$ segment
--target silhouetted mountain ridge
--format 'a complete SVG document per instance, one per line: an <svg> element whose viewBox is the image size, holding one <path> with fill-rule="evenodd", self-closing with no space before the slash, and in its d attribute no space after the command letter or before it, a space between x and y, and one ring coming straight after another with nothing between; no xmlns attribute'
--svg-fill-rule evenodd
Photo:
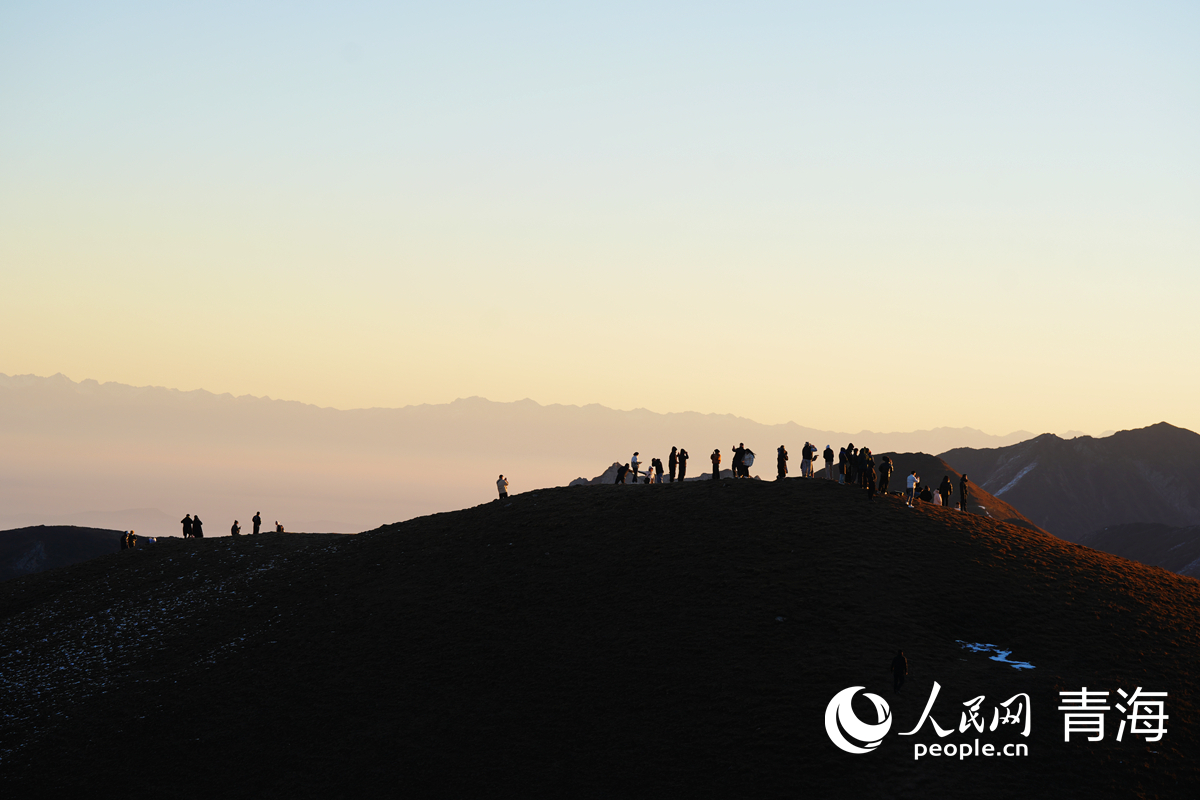
<svg viewBox="0 0 1200 800"><path fill-rule="evenodd" d="M6 713L0 717L0 788L15 796L71 796L119 785L123 797L533 796L622 797L1177 797L1198 783L1197 679L1199 582L981 516L902 502L815 480L682 483L641 492L618 486L550 489L394 525L357 536L276 535L189 541L175 540L0 584L0 635L5 643ZM1031 758L915 762L911 744L896 733L917 721L936 681L942 686L933 717L954 727L963 701L984 693L989 703L1026 692L1034 706L1029 740L1007 728L978 738L1029 743ZM1168 691L1169 731L1162 741L1063 742L1058 692L1083 687ZM873 754L853 757L836 749L825 734L825 708L833 694L857 684L886 697L897 724ZM957 640L999 643L1036 668L1018 671L963 650ZM911 678L903 693L893 695L886 667L899 646L906 651ZM133 745L156 743L149 755Z"/></svg>
<svg viewBox="0 0 1200 800"><path fill-rule="evenodd" d="M1038 526L1065 539L1076 541L1102 528L1131 523L1155 523L1177 526L1200 525L1200 434L1162 422L1142 429L1120 431L1102 439L1086 436L1065 440L1048 433L1008 447L981 450L960 448L941 453L941 457L997 497L1013 505Z"/></svg>

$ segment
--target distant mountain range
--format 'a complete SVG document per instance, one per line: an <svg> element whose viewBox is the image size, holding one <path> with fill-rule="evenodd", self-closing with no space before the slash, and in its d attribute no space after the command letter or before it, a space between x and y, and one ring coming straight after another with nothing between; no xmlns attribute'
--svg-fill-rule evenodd
<svg viewBox="0 0 1200 800"><path fill-rule="evenodd" d="M1014 445L990 449L957 448L940 455L990 493L1017 508L1035 524L1053 534L1073 542L1101 541L1093 535L1102 528L1133 523L1154 523L1171 526L1200 525L1200 434L1165 423L1117 433L1105 438L1079 437L1067 441L1049 433Z"/></svg>
<svg viewBox="0 0 1200 800"><path fill-rule="evenodd" d="M493 499L497 474L508 476L512 492L564 484L574 476L590 474L596 465L628 460L633 451L664 458L674 444L698 454L742 442L763 453L784 443L797 452L807 439L821 446L852 441L882 450L935 452L953 447L997 447L1029 437L1024 431L995 437L970 428L943 428L905 433L829 432L794 424L766 425L731 415L614 410L600 406L541 405L529 399L505 404L475 397L444 404L344 411L266 398L72 380L62 376L0 376L0 527L64 520L97 527L138 528L151 535L179 534L178 521L185 513L202 514L210 535L222 535L236 518L243 525L259 510L268 526L278 519L290 530L354 532L414 516L460 508ZM88 510L147 509L162 511L160 520L106 516Z"/></svg>

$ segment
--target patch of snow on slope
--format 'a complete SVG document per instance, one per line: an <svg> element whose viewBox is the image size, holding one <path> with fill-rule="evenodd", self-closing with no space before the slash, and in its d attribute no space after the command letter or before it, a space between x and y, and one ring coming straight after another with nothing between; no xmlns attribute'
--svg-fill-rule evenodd
<svg viewBox="0 0 1200 800"><path fill-rule="evenodd" d="M1036 460L1021 470L1012 480L999 490L995 492L993 496L998 497L1016 486L1019 481L1034 468L1036 467L1038 462Z"/></svg>

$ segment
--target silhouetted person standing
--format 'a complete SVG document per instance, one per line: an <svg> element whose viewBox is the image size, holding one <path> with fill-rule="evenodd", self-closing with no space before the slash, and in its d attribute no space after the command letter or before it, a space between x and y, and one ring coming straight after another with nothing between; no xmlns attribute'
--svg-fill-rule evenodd
<svg viewBox="0 0 1200 800"><path fill-rule="evenodd" d="M737 447L733 448L733 456L731 462L731 466L734 478L742 477L742 463L745 452L744 443L740 443Z"/></svg>
<svg viewBox="0 0 1200 800"><path fill-rule="evenodd" d="M882 458L879 470L879 493L886 494L888 490L890 480L894 467L890 457L885 455Z"/></svg>
<svg viewBox="0 0 1200 800"><path fill-rule="evenodd" d="M659 458L652 459L652 464L655 474L655 478L654 483L659 484L663 484L663 476L664 470L662 462Z"/></svg>
<svg viewBox="0 0 1200 800"><path fill-rule="evenodd" d="M826 471L826 480L832 480L833 474L834 454L830 445L827 444L823 454Z"/></svg>
<svg viewBox="0 0 1200 800"><path fill-rule="evenodd" d="M259 534L260 532L262 522L260 512L256 512L252 519L253 527L253 534Z"/></svg>
<svg viewBox="0 0 1200 800"><path fill-rule="evenodd" d="M876 470L872 463L867 466L865 473L866 483L866 487L868 491L868 499L873 501L876 490Z"/></svg>
<svg viewBox="0 0 1200 800"><path fill-rule="evenodd" d="M685 448L680 448L678 459L679 463L679 474L678 478L680 482L683 482L685 478L687 461L690 457Z"/></svg>
<svg viewBox="0 0 1200 800"><path fill-rule="evenodd" d="M901 689L905 681L907 674L907 662L902 650L898 650L896 655L893 659L891 665L894 681L894 692L898 693Z"/></svg>
<svg viewBox="0 0 1200 800"><path fill-rule="evenodd" d="M941 503L943 507L950 508L949 498L953 493L953 485L948 476L944 476L942 481L938 488L938 492L941 498Z"/></svg>
<svg viewBox="0 0 1200 800"><path fill-rule="evenodd" d="M235 520L231 528L231 536L239 536L241 533L241 529L238 520Z"/></svg>
<svg viewBox="0 0 1200 800"><path fill-rule="evenodd" d="M847 454L845 448L840 448L838 458L838 465L839 485L844 485L848 469L848 463Z"/></svg>
<svg viewBox="0 0 1200 800"><path fill-rule="evenodd" d="M968 476L964 473L960 479L959 494L959 509L965 512L968 510L967 504L969 497L969 488L970 486Z"/></svg>
<svg viewBox="0 0 1200 800"><path fill-rule="evenodd" d="M130 532L126 531L121 538L121 542L120 549L125 550L129 548L129 544Z"/></svg>
<svg viewBox="0 0 1200 800"><path fill-rule="evenodd" d="M712 463L713 473L713 480L720 480L720 469L721 457L719 449L715 449L710 457Z"/></svg>
<svg viewBox="0 0 1200 800"><path fill-rule="evenodd" d="M678 464L678 453L677 448L673 446L669 455L668 462L669 478L669 482L674 483Z"/></svg>
<svg viewBox="0 0 1200 800"><path fill-rule="evenodd" d="M203 534L202 521L197 514L193 517L192 532L193 538L203 538Z"/></svg>
<svg viewBox="0 0 1200 800"><path fill-rule="evenodd" d="M638 479L640 462L638 457L639 453L635 451L629 463L630 469L633 475L633 481L636 485Z"/></svg>
<svg viewBox="0 0 1200 800"><path fill-rule="evenodd" d="M496 483L498 489L499 497L502 500L508 497L507 489L509 484L508 480L501 474Z"/></svg>
<svg viewBox="0 0 1200 800"><path fill-rule="evenodd" d="M194 523L190 514L187 514L183 520L181 520L183 533L183 538L191 538L193 534L193 527Z"/></svg>
<svg viewBox="0 0 1200 800"><path fill-rule="evenodd" d="M788 467L787 463L789 457L785 446L781 445L777 450L777 480L784 480L788 472Z"/></svg>

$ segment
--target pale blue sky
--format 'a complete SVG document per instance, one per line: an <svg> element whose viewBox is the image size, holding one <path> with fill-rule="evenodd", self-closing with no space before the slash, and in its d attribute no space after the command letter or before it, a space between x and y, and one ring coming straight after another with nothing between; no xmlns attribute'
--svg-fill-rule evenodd
<svg viewBox="0 0 1200 800"><path fill-rule="evenodd" d="M910 429L950 423L993 430L1105 430L1166 420L1199 429L1193 324L1200 280L1200 7L1192 3L551 4L33 3L0 7L0 334L0 370L270 395L344 407L447 401L459 396L724 412L835 429Z"/></svg>

